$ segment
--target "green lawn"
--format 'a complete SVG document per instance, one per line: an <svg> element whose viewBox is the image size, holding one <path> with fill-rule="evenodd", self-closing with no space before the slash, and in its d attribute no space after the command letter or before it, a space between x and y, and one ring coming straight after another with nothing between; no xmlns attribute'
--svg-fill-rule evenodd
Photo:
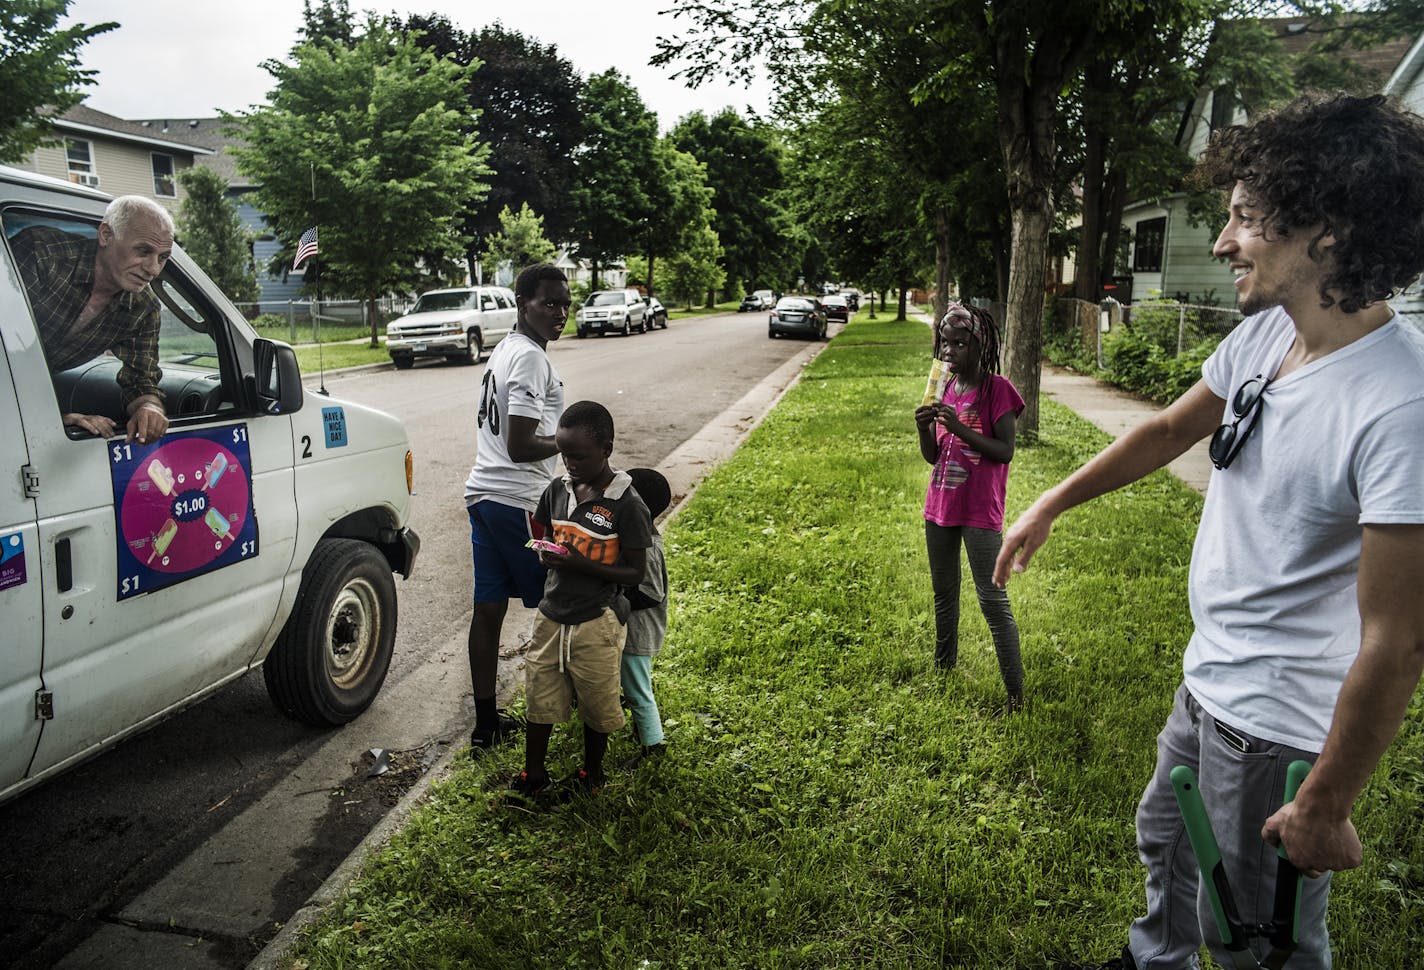
<svg viewBox="0 0 1424 970"><path fill-rule="evenodd" d="M669 756L628 774L615 771L601 797L532 813L499 804L498 795L523 756L517 745L486 761L465 760L301 946L300 967L754 968L899 967L1043 968L1057 958L1111 955L1121 945L1142 893L1131 824L1190 630L1184 584L1200 497L1163 472L1068 515L1010 594L1022 630L1029 708L1006 721L994 718L1003 696L986 628L967 591L959 669L945 676L931 670L931 602L920 514L928 468L918 456L911 413L924 385L927 336L922 323L867 322L865 312L825 350L730 462L714 471L666 535L672 594L667 649L655 664L655 682L669 732ZM1424 746L1417 703L1404 736L1377 775L1357 816L1368 847L1365 867L1337 877L1332 917L1340 967L1409 968L1424 949L1424 842L1420 795ZM1100 448L1105 436L1046 400L1040 443L1019 447L1010 477L1009 516ZM561 775L579 766L576 731L556 728L550 766ZM626 733L614 739L608 763L615 766L635 748Z"/></svg>

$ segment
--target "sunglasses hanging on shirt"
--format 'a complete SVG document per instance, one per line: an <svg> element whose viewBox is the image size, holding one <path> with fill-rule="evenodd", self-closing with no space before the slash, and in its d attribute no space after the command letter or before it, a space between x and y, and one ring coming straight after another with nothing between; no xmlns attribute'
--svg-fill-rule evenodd
<svg viewBox="0 0 1424 970"><path fill-rule="evenodd" d="M1272 381L1259 374L1242 384L1232 400L1232 410L1236 420L1221 425L1213 435L1209 447L1209 454L1215 467L1221 470L1227 469L1235 459L1259 422L1259 415L1255 413L1261 408L1265 392ZM1252 418L1243 431L1239 430L1242 422Z"/></svg>

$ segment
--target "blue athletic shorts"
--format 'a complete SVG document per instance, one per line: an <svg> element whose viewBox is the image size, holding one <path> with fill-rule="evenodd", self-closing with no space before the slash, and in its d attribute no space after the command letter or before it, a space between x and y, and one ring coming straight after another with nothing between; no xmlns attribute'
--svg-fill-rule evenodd
<svg viewBox="0 0 1424 970"><path fill-rule="evenodd" d="M542 598L547 570L540 563L536 552L524 544L544 530L532 521L532 513L490 500L482 500L467 508L471 521L475 603L503 602L511 598L519 598L527 608L536 608Z"/></svg>

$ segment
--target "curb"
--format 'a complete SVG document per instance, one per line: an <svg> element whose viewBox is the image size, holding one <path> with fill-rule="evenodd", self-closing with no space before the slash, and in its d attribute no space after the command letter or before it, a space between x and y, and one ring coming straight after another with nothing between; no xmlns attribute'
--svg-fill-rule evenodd
<svg viewBox="0 0 1424 970"><path fill-rule="evenodd" d="M657 469L667 477L676 494L681 481L683 496L657 523L665 528L686 506L707 474L728 458L798 382L806 366L830 345L829 341L810 343L662 460ZM455 758L467 748L455 744L428 769L323 882L247 965L246 970L283 970L288 964L289 950L348 889L369 857L384 848L408 821L416 809L428 799L431 788L446 777ZM379 363L344 369L355 370L385 366Z"/></svg>

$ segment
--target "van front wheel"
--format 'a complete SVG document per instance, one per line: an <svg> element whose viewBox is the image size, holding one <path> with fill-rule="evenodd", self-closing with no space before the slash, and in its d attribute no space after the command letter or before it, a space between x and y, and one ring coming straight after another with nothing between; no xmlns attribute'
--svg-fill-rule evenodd
<svg viewBox="0 0 1424 970"><path fill-rule="evenodd" d="M395 584L388 562L371 544L353 539L331 539L319 541L305 570L294 609L263 667L265 684L275 705L290 718L318 726L341 726L361 714L374 700L386 676L392 655L397 619Z"/></svg>

